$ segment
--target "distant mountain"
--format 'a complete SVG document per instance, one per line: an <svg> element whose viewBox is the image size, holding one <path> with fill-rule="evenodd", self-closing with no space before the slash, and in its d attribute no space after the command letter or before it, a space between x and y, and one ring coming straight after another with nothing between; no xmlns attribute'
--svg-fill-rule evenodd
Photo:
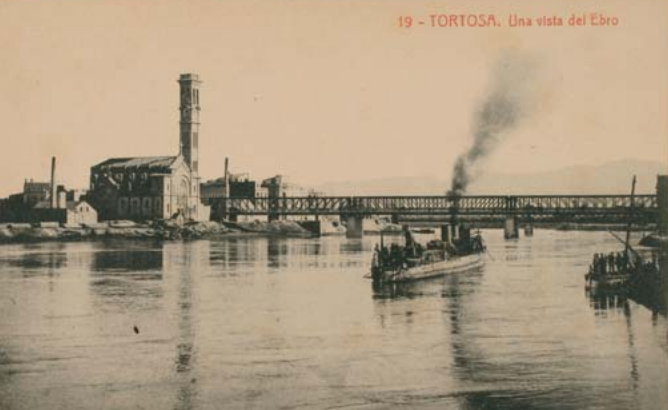
<svg viewBox="0 0 668 410"><path fill-rule="evenodd" d="M657 174L668 174L668 164L657 162L633 160L629 159L611 162L596 166L574 166L551 171L529 174L494 173L482 175L469 189L469 194L625 194L630 192L631 180L634 173L637 177L636 193L654 193ZM433 177L396 177L390 178L329 182L313 187L318 191L331 195L443 195L449 187L450 180Z"/></svg>

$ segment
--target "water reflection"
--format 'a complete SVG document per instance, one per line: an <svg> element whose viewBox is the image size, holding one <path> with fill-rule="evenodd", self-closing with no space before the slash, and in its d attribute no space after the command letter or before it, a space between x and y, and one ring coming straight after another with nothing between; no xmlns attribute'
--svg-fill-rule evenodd
<svg viewBox="0 0 668 410"><path fill-rule="evenodd" d="M53 243L45 247L41 247L35 244L27 244L23 245L15 252L0 259L0 270L20 269L24 277L28 277L36 275L51 275L67 266L68 254L65 252L63 243Z"/></svg>
<svg viewBox="0 0 668 410"><path fill-rule="evenodd" d="M633 393L636 397L633 402L637 402L637 397L639 386L639 364L638 355L633 327L631 301L626 295L612 291L594 290L588 293L591 305L594 309L597 316L608 319L616 319L623 315L626 333L626 338L628 346L629 372L632 383Z"/></svg>
<svg viewBox="0 0 668 410"><path fill-rule="evenodd" d="M364 248L364 243L362 239L350 239L347 241L341 242L339 246L339 252L342 254L357 253L361 252ZM385 238L383 239L388 241Z"/></svg>
<svg viewBox="0 0 668 410"><path fill-rule="evenodd" d="M610 310L623 310L628 304L628 298L625 294L618 292L595 289L586 292L590 301L590 305L595 311L596 315L605 316Z"/></svg>
<svg viewBox="0 0 668 410"><path fill-rule="evenodd" d="M268 242L267 251L267 255L268 267L276 269L287 266L287 262L286 255L288 254L288 250L287 241L283 238L271 237L266 241Z"/></svg>
<svg viewBox="0 0 668 410"><path fill-rule="evenodd" d="M346 269L357 268L369 264L369 259L362 253L369 250L369 242L363 248L362 241L358 240L350 244L341 243L340 238L326 237L314 239L269 237L267 238L232 238L224 240L210 242L210 265L223 268L221 274L234 275L242 272L248 274L252 272L274 273L279 270L294 269L327 269L331 268ZM342 252L351 256L347 258L341 258Z"/></svg>
<svg viewBox="0 0 668 410"><path fill-rule="evenodd" d="M164 253L162 244L144 243L118 243L114 242L106 243L95 243L90 266L90 286L95 306L103 310L113 306L123 309L130 307L146 309L157 308L155 299L163 297L164 291L159 283L163 277L163 263Z"/></svg>
<svg viewBox="0 0 668 410"><path fill-rule="evenodd" d="M646 280L631 293L631 297L636 301L649 308L654 312L667 316L668 312L668 243L663 243L660 248L653 249L643 255L647 261L652 263L656 266L657 270L655 275L649 275L648 279Z"/></svg>
<svg viewBox="0 0 668 410"><path fill-rule="evenodd" d="M94 254L92 270L98 273L105 273L118 272L122 273L133 272L149 272L160 273L163 266L163 250L161 244L146 244L146 246L115 246L98 248Z"/></svg>
<svg viewBox="0 0 668 410"><path fill-rule="evenodd" d="M425 297L441 297L445 298L458 296L461 291L460 286L460 282L465 283L465 292L474 292L476 286L482 279L484 268L479 268L467 272L463 274L447 275L410 282L396 283L388 283L372 282L373 298L378 300L387 299L397 299L406 298L411 299Z"/></svg>
<svg viewBox="0 0 668 410"><path fill-rule="evenodd" d="M178 332L176 348L175 367L175 372L178 379L178 388L174 408L181 410L188 410L193 408L193 401L197 394L197 379L195 370L197 361L197 352L195 342L196 335L195 316L196 309L194 305L196 299L193 295L196 284L196 276L206 274L206 267L203 263L211 260L208 243L201 241L182 244L170 244L167 251L171 254L170 265L172 274L178 275L177 304L177 316Z"/></svg>

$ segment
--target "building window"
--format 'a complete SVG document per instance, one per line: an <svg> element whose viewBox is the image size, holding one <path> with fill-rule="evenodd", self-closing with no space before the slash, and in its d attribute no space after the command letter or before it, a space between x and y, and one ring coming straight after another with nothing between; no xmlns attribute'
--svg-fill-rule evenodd
<svg viewBox="0 0 668 410"><path fill-rule="evenodd" d="M151 198L145 197L147 198L143 198L142 208L142 212L144 216L150 216L151 212Z"/></svg>
<svg viewBox="0 0 668 410"><path fill-rule="evenodd" d="M126 198L120 198L118 202L118 213L120 216L124 216L127 214L128 210L128 199Z"/></svg>
<svg viewBox="0 0 668 410"><path fill-rule="evenodd" d="M192 135L192 142L193 148L198 148L198 133L196 132L195 131Z"/></svg>
<svg viewBox="0 0 668 410"><path fill-rule="evenodd" d="M131 198L130 203L130 213L132 216L136 216L140 215L141 210L140 207L140 202L139 198Z"/></svg>

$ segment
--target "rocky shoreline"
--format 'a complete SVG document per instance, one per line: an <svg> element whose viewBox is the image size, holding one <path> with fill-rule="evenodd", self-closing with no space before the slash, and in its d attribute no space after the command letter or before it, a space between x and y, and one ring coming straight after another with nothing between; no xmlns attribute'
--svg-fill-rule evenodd
<svg viewBox="0 0 668 410"><path fill-rule="evenodd" d="M0 243L18 243L52 241L69 241L105 239L160 240L198 239L234 236L261 235L294 237L309 237L314 235L297 222L289 221L228 223L210 222L203 222L180 225L162 221L150 224L140 224L129 221L114 221L84 226L63 226L56 223L44 223L35 225L20 223L0 224Z"/></svg>

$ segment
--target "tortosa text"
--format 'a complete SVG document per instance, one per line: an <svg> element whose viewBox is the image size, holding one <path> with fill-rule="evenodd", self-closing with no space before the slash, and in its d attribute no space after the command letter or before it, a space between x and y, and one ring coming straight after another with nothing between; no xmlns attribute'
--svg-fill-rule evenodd
<svg viewBox="0 0 668 410"><path fill-rule="evenodd" d="M501 25L499 19L493 14L430 14L428 21L431 27L497 27Z"/></svg>

